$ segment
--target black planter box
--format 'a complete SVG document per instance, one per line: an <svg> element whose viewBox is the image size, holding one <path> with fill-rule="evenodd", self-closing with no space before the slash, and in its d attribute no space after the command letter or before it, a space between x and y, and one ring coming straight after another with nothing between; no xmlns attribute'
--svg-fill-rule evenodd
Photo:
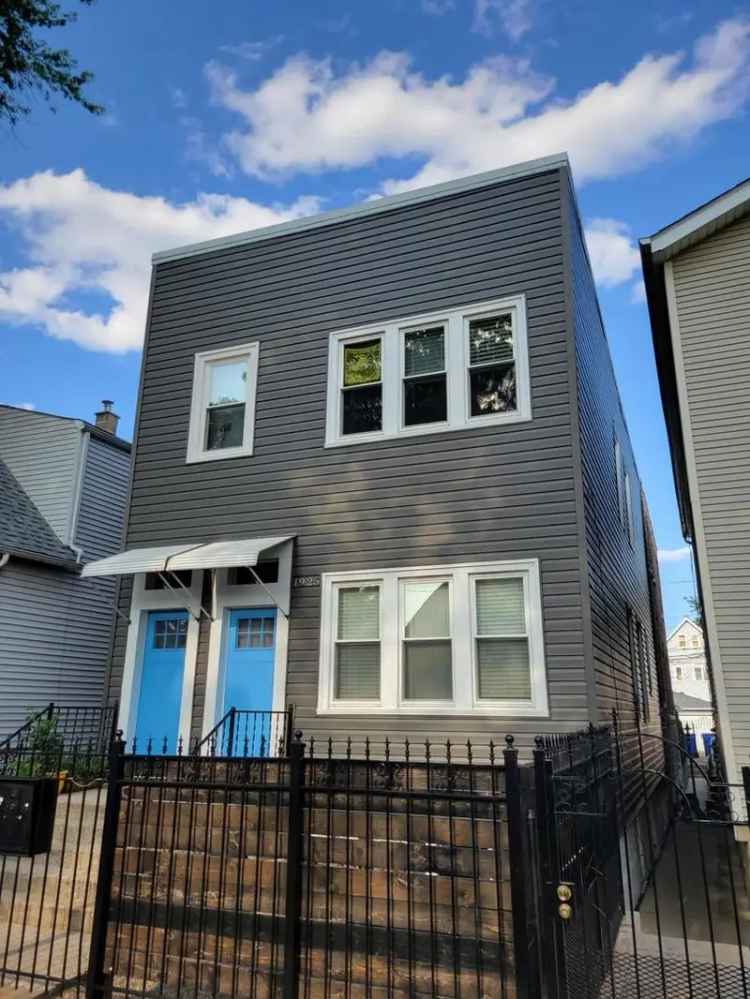
<svg viewBox="0 0 750 999"><path fill-rule="evenodd" d="M58 779L45 777L34 778L0 777L0 853L27 856L48 852L51 847L57 799Z"/></svg>

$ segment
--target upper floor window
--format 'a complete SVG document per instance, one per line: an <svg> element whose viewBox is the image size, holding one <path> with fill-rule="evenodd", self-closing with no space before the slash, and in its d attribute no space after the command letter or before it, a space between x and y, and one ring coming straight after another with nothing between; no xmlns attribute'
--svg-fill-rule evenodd
<svg viewBox="0 0 750 999"><path fill-rule="evenodd" d="M621 525L625 526L625 506L624 483L624 471L621 447L619 441L615 437L614 444L614 453L616 473L617 500L618 502L618 518Z"/></svg>
<svg viewBox="0 0 750 999"><path fill-rule="evenodd" d="M258 343L196 354L195 361L187 458L189 462L218 459L252 454L255 398L257 381Z"/></svg>
<svg viewBox="0 0 750 999"><path fill-rule="evenodd" d="M625 524L628 540L632 546L635 534L634 527L634 519L631 488L631 481L629 473L625 471L624 482L626 522Z"/></svg>
<svg viewBox="0 0 750 999"><path fill-rule="evenodd" d="M327 574L323 578L319 709L322 713L489 714L514 716L547 715L547 699L538 562L525 561Z"/></svg>
<svg viewBox="0 0 750 999"><path fill-rule="evenodd" d="M687 641L685 635L678 635L678 647L682 649L687 648Z"/></svg>
<svg viewBox="0 0 750 999"><path fill-rule="evenodd" d="M330 340L326 446L334 446L398 436L460 429L476 425L528 420L531 416L524 297L486 303L332 334Z"/></svg>

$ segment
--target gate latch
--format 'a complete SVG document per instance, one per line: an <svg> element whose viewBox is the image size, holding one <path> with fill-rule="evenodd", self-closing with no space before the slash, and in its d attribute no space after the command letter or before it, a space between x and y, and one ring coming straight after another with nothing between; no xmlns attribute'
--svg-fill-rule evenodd
<svg viewBox="0 0 750 999"><path fill-rule="evenodd" d="M568 921L572 916L573 912L571 902L573 895L572 887L568 884L564 883L560 883L557 887L556 892L559 903L558 908L558 914L562 920Z"/></svg>

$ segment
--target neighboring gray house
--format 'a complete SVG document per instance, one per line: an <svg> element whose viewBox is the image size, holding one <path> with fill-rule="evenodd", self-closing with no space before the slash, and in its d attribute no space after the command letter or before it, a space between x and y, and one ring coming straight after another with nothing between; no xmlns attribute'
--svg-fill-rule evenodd
<svg viewBox="0 0 750 999"><path fill-rule="evenodd" d="M643 264L663 406L665 413L683 532L695 550L695 559L705 618L708 664L712 679L720 745L730 783L742 783L741 768L750 764L750 393L750 180L745 181L641 242Z"/></svg>
<svg viewBox="0 0 750 999"><path fill-rule="evenodd" d="M103 704L105 675L111 644L114 586L113 581L81 579L82 565L120 549L130 467L130 444L115 435L117 418L107 403L97 417L98 425L0 404L0 738L21 726L30 708L37 710L51 701L65 705L97 706Z"/></svg>
<svg viewBox="0 0 750 999"><path fill-rule="evenodd" d="M632 726L636 710L645 726L659 730L659 688L669 678L654 649L652 605L640 481L622 412L566 158L556 156L338 211L155 255L142 373L125 552L84 570L122 577L120 608L131 623L118 620L110 684L127 737L184 740L208 733L228 709L296 709L296 722L307 737L384 735L486 741L513 732L525 751L538 733L572 731L620 712L623 725Z"/></svg>

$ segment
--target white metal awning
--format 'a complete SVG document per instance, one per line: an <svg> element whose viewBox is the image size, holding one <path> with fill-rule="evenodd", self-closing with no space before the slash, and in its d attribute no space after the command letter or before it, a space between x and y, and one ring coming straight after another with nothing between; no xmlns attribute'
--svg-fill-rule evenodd
<svg viewBox="0 0 750 999"><path fill-rule="evenodd" d="M255 566L263 552L283 543L293 540L292 536L231 540L205 544L177 545L151 547L134 549L88 563L82 570L82 576L87 577L115 575L126 575L145 572L173 572L181 570L223 568L243 566Z"/></svg>
<svg viewBox="0 0 750 999"><path fill-rule="evenodd" d="M189 545L174 545L132 549L112 556L90 562L84 566L81 574L85 577L116 575L125 575L146 572L162 572L166 569L167 563L172 557L189 551L197 546L193 544Z"/></svg>
<svg viewBox="0 0 750 999"><path fill-rule="evenodd" d="M224 568L246 566L255 566L265 551L276 546L292 540L291 536L221 541L202 545L171 557L167 567L169 571L197 569Z"/></svg>

